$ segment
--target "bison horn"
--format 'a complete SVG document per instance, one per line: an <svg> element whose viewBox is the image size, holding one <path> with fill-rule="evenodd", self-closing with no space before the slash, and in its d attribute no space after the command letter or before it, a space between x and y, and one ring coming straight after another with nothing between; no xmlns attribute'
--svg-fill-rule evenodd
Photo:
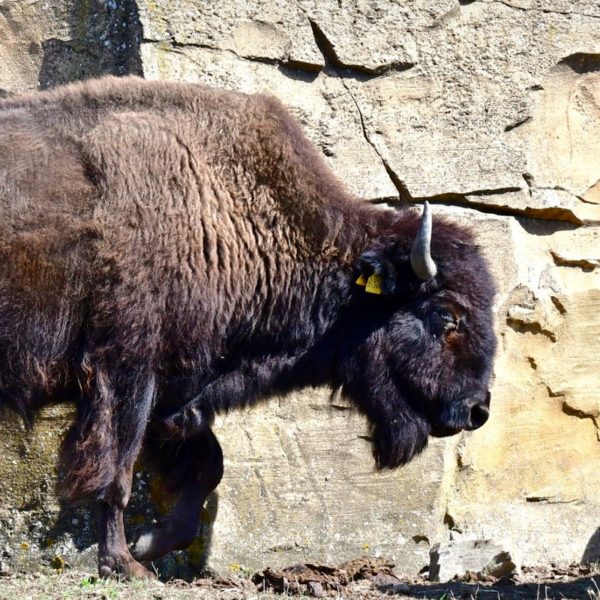
<svg viewBox="0 0 600 600"><path fill-rule="evenodd" d="M429 209L429 204L425 200L422 218L417 235L413 243L411 251L411 263L413 270L419 279L425 281L429 280L435 276L437 272L437 267L431 256L430 249L432 226L432 218Z"/></svg>

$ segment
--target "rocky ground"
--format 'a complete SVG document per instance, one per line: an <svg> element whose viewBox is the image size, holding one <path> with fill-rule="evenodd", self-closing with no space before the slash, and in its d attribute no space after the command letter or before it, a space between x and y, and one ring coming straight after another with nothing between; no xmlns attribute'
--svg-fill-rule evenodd
<svg viewBox="0 0 600 600"><path fill-rule="evenodd" d="M68 600L78 598L117 600L148 598L159 600L182 600L204 598L223 600L251 599L270 600L285 597L316 597L355 600L375 600L392 596L402 599L422 599L449 600L453 598L503 600L550 600L557 599L580 600L600 600L600 566L572 566L567 568L549 567L545 569L524 568L521 574L499 580L471 575L444 584L428 582L426 576L402 581L393 575L393 564L385 559L358 559L338 566L322 565L299 565L282 569L267 569L250 577L244 576L199 579L189 582L174 580L164 583L157 581L120 582L115 580L103 581L82 571L68 570L46 574L19 574L0 579L0 600L28 599L43 600Z"/></svg>

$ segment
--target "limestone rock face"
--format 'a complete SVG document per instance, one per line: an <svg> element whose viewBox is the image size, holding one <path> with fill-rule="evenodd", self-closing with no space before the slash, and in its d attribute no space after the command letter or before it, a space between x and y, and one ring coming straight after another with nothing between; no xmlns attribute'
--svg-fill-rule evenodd
<svg viewBox="0 0 600 600"><path fill-rule="evenodd" d="M141 73L139 46L141 34L137 5L131 0L58 0L50 2L24 2L20 0L1 0L0 5L0 48L2 52L0 63L0 95L50 86L75 80L108 74Z"/></svg>
<svg viewBox="0 0 600 600"><path fill-rule="evenodd" d="M430 580L435 581L447 582L458 576L470 573L478 577L492 576L498 578L505 577L520 571L518 559L503 545L485 540L454 540L444 544L435 544L432 548L430 554L431 559L429 573Z"/></svg>
<svg viewBox="0 0 600 600"><path fill-rule="evenodd" d="M444 443L433 443L427 454L416 459L403 470L400 481L397 473L375 474L364 420L339 399L331 403L329 391L324 391L294 394L290 397L275 400L268 409L251 416L243 413L233 414L222 420L217 428L226 458L226 475L219 489L219 506L212 539L211 560L216 565L240 564L253 569L268 563L282 566L301 562L308 556L327 561L348 560L365 552L395 558L408 572L427 563L428 539L441 529L439 489L443 475Z"/></svg>
<svg viewBox="0 0 600 600"><path fill-rule="evenodd" d="M177 10L167 2L143 2L139 4L145 39L151 41L161 41L183 47L193 47L223 51L235 56L263 61L276 61L295 64L310 70L319 70L323 65L323 58L314 40L310 24L301 5L291 0L280 0L234 3L223 0L207 3L184 0L177 3Z"/></svg>
<svg viewBox="0 0 600 600"><path fill-rule="evenodd" d="M11 0L0 3L0 40L2 40L2 59L0 63L0 94L4 95L28 89L34 89L38 83L38 76L43 60L43 44L50 39L59 39L68 37L68 2L56 2L42 11L39 6Z"/></svg>
<svg viewBox="0 0 600 600"><path fill-rule="evenodd" d="M249 0L243 3L157 0L62 0L53 3L0 0L0 95L5 95L103 73L137 73L149 78L201 82L249 92L269 92L279 97L293 112L341 180L362 200L398 206L429 200L434 212L473 226L499 285L496 308L499 345L490 421L480 431L433 443L423 455L401 471L375 475L362 419L326 390L310 390L220 419L217 428L226 456L225 480L206 506L200 537L188 554L167 558L162 567L176 576L205 563L219 572L320 560L340 561L364 552L396 558L399 572L413 574L427 564L431 544L475 540L506 541L526 565L600 558L600 169L600 7L595 0L509 0L388 2L383 0ZM60 508L52 491L57 444L69 423L69 408L47 410L31 435L10 421L0 429L0 476L6 484L0 495L0 551L14 568L63 554L72 563L93 558L94 522L89 511ZM140 473L129 517L132 529L155 514L142 500L154 484Z"/></svg>

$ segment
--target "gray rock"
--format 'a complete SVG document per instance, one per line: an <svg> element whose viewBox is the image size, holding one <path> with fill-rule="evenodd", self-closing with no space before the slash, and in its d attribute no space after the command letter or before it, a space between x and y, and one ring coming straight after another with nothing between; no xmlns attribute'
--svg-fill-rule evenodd
<svg viewBox="0 0 600 600"><path fill-rule="evenodd" d="M379 573L371 579L372 585L380 591L386 593L396 594L401 593L407 593L410 589L408 584L402 582L396 577L392 575L383 573Z"/></svg>
<svg viewBox="0 0 600 600"><path fill-rule="evenodd" d="M316 598L320 598L324 596L324 590L322 584L318 582L308 582L307 587L310 595Z"/></svg>
<svg viewBox="0 0 600 600"><path fill-rule="evenodd" d="M489 540L458 540L435 545L431 548L430 557L429 577L432 581L447 582L457 577L461 577L469 574L484 577L488 576L499 578L520 571L520 565L514 554L504 546Z"/></svg>
<svg viewBox="0 0 600 600"><path fill-rule="evenodd" d="M179 0L175 11L169 2L145 1L139 1L140 15L144 26L145 40L174 43L178 46L194 46L200 48L211 49L245 58L296 64L315 70L322 69L324 62L313 36L310 23L300 5L292 0L253 0L249 2L235 3L224 0L201 2L194 0Z"/></svg>
<svg viewBox="0 0 600 600"><path fill-rule="evenodd" d="M11 570L10 566L8 562L4 560L0 560L0 576L3 577L8 576L11 574Z"/></svg>

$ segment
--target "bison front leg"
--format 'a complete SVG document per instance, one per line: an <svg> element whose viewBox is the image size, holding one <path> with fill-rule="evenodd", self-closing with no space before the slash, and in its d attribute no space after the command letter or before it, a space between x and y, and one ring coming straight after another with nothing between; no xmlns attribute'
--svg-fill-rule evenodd
<svg viewBox="0 0 600 600"><path fill-rule="evenodd" d="M128 578L142 578L155 577L152 573L134 559L129 552L124 531L123 514L130 498L134 464L139 454L149 419L155 395L155 385L154 376L142 369L117 378L112 390L107 386L108 393L114 392L112 422L115 466L113 479L100 494L100 509L98 559L99 574L102 578L116 575Z"/></svg>
<svg viewBox="0 0 600 600"><path fill-rule="evenodd" d="M65 469L65 483L71 499L93 496L99 503L98 569L101 577L116 575L127 578L138 577L153 577L152 573L134 560L128 549L124 531L123 514L129 500L131 489L133 466L138 455L149 419L155 394L154 376L143 368L122 368L117 372L103 365L96 365L88 370L93 376L84 387L84 394L79 406L77 420L65 442L63 457Z"/></svg>
<svg viewBox="0 0 600 600"><path fill-rule="evenodd" d="M99 513L98 571L100 576L104 578L112 576L121 576L127 579L136 578L153 578L154 574L139 563L130 555L125 537L123 519L123 509L114 504L106 502L100 502Z"/></svg>
<svg viewBox="0 0 600 600"><path fill-rule="evenodd" d="M218 486L223 474L223 455L219 442L210 428L206 427L191 437L184 440L163 440L157 435L155 440L151 439L147 441L147 453L150 463L160 474L170 491L180 496L172 512L161 520L155 527L144 532L139 538L133 549L133 555L139 560L153 560L171 551L188 547L193 541L196 535L202 508L209 494Z"/></svg>

